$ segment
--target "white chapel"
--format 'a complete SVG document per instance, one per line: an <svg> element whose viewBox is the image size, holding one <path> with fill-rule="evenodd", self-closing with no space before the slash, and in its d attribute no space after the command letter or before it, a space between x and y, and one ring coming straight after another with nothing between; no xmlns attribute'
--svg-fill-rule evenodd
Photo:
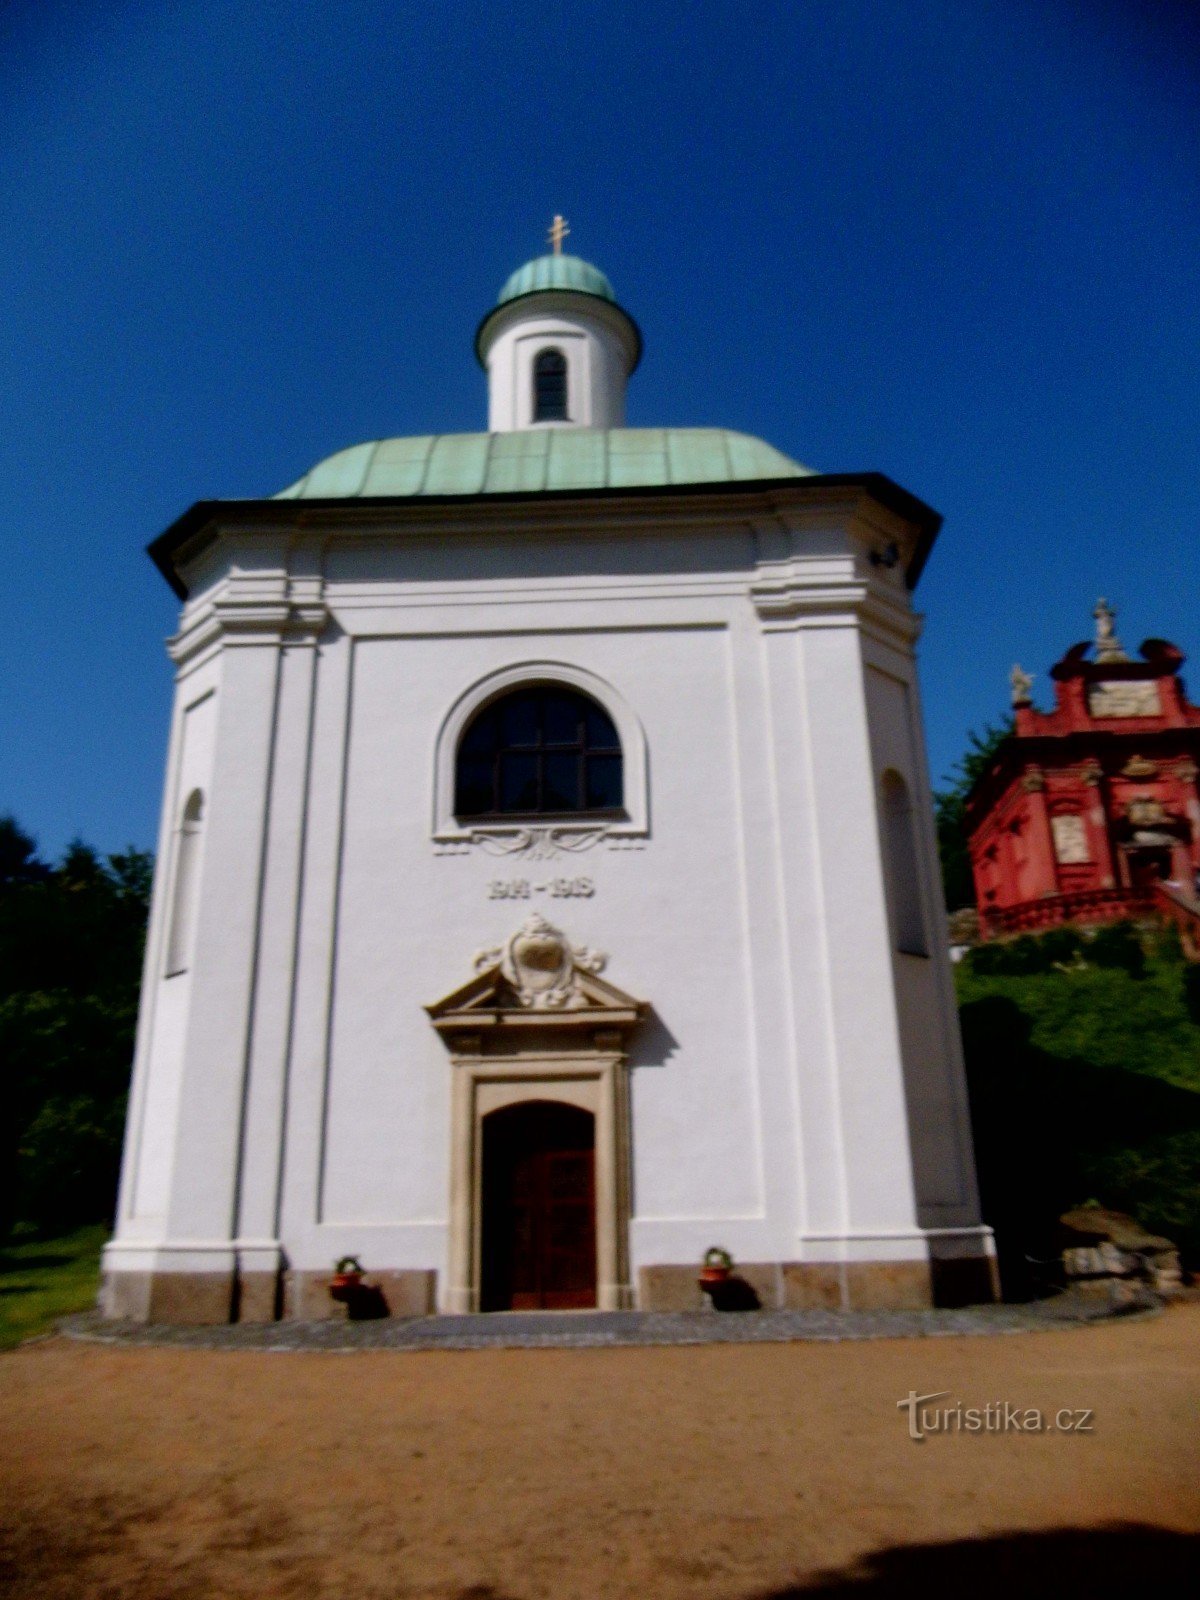
<svg viewBox="0 0 1200 1600"><path fill-rule="evenodd" d="M698 1307L704 1252L719 1246L764 1306L912 1307L992 1297L994 1249L979 1212L916 680L913 592L941 519L879 473L815 473L757 438L715 428L626 428L625 399L642 338L602 271L562 250L559 218L551 251L511 275L474 337L488 385L488 432L381 439L336 452L272 499L199 501L150 547L183 608L170 651L176 688L116 1234L104 1257L105 1313L161 1323L327 1317L337 1258L358 1256L387 1313Z"/></svg>

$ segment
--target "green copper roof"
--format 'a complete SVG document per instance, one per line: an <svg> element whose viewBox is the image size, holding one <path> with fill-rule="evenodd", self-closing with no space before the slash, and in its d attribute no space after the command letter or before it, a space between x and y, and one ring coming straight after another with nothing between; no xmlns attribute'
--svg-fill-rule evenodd
<svg viewBox="0 0 1200 1600"><path fill-rule="evenodd" d="M547 428L509 432L402 437L357 445L326 458L274 498L291 499L427 496L684 486L813 476L812 472L756 437L716 428L603 429Z"/></svg>
<svg viewBox="0 0 1200 1600"><path fill-rule="evenodd" d="M572 255L546 254L530 261L512 273L503 286L495 305L485 314L476 331L474 345L476 356L482 366L486 366L486 350L488 331L506 316L506 307L541 292L556 291L591 297L607 302L626 325L633 342L630 372L636 369L641 357L642 339L638 325L617 302L613 288L606 275L589 262Z"/></svg>
<svg viewBox="0 0 1200 1600"><path fill-rule="evenodd" d="M616 297L608 278L597 268L577 256L546 254L528 262L510 275L499 293L497 306L524 295L543 290L565 290L588 294L616 303Z"/></svg>

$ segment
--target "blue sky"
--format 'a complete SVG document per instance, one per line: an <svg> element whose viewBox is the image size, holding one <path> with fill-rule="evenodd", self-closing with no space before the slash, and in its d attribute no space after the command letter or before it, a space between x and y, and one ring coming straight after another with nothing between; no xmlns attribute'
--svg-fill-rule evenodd
<svg viewBox="0 0 1200 1600"><path fill-rule="evenodd" d="M370 437L485 427L485 385L470 350L474 327L510 270L538 251L556 209L571 219L570 246L605 269L647 340L629 398L630 424L723 425L758 434L820 471L882 470L942 511L947 524L921 585L923 689L934 777L960 754L967 730L1004 714L1012 660L1039 674L1089 630L1096 595L1115 601L1126 645L1161 634L1200 659L1197 304L1200 263L1200 54L1194 10L1165 0L782 0L778 3L393 4L12 0L0 10L0 175L4 527L0 799L53 855L76 833L107 849L153 845L172 680L162 648L176 605L142 547L196 498L272 494L332 450Z"/></svg>

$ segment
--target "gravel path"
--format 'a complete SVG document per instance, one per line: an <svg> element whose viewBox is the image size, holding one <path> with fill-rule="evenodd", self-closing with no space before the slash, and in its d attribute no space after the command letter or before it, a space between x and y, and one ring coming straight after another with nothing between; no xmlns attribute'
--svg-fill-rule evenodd
<svg viewBox="0 0 1200 1600"><path fill-rule="evenodd" d="M1116 1306L1096 1297L1068 1294L1026 1305L985 1305L953 1310L851 1312L764 1310L750 1313L680 1312L630 1312L512 1313L350 1321L251 1323L212 1326L158 1325L103 1320L96 1312L64 1319L58 1326L70 1338L126 1346L270 1351L453 1350L540 1348L585 1348L862 1340L1011 1334L1106 1321L1117 1315L1144 1314L1158 1309L1159 1301L1147 1291L1131 1303Z"/></svg>

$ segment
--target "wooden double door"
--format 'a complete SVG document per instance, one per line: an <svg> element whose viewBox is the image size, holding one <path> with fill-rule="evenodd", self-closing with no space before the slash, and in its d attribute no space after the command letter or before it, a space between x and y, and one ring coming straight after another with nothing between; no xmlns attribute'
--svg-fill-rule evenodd
<svg viewBox="0 0 1200 1600"><path fill-rule="evenodd" d="M489 1113L482 1125L482 1217L481 1304L482 1310L566 1309L596 1306L595 1119L590 1112L555 1101L527 1101Z"/></svg>

